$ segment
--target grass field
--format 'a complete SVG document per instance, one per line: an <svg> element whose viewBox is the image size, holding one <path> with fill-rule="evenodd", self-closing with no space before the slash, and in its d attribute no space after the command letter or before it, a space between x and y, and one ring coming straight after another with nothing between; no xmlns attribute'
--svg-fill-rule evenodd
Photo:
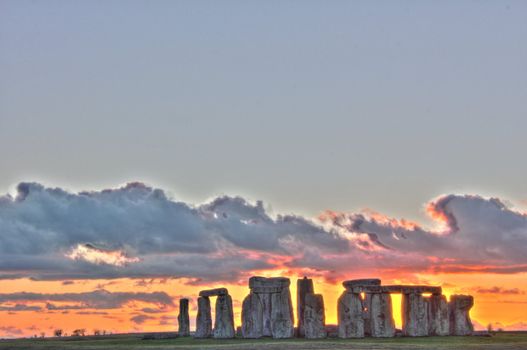
<svg viewBox="0 0 527 350"><path fill-rule="evenodd" d="M527 333L517 332L498 333L492 337L471 336L467 337L440 337L376 339L369 338L359 339L340 339L308 340L299 339L281 340L265 339L251 340L243 339L221 340L208 339L200 340L189 338L142 340L142 334L115 335L100 337L33 339L0 340L0 349L54 349L58 350L65 349L125 349L129 350L142 349L222 349L231 350L254 349L326 349L337 350L342 349L379 350L402 349L497 349L513 350L527 349Z"/></svg>

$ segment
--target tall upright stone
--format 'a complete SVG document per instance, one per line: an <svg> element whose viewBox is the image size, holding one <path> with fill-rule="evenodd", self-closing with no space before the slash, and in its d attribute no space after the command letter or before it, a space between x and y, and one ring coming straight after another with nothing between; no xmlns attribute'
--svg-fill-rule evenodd
<svg viewBox="0 0 527 350"><path fill-rule="evenodd" d="M306 277L302 279L297 279L297 311L298 333L298 337L304 337L305 333L304 326L304 319L305 301L306 295L314 293L313 280Z"/></svg>
<svg viewBox="0 0 527 350"><path fill-rule="evenodd" d="M200 296L198 299L198 310L196 320L196 327L195 338L207 338L211 336L212 332L212 322L210 301L209 297Z"/></svg>
<svg viewBox="0 0 527 350"><path fill-rule="evenodd" d="M338 313L338 334L340 338L360 338L364 337L364 325L362 301L359 294L344 291L338 300L338 305L337 309Z"/></svg>
<svg viewBox="0 0 527 350"><path fill-rule="evenodd" d="M229 338L234 338L235 334L233 314L232 301L231 296L227 294L223 294L218 296L216 300L215 309L215 320L213 334L214 338L218 338L222 339Z"/></svg>
<svg viewBox="0 0 527 350"><path fill-rule="evenodd" d="M241 333L244 338L259 338L263 336L263 306L258 295L254 293L250 293L244 300L242 306L242 312L241 316L242 320Z"/></svg>
<svg viewBox="0 0 527 350"><path fill-rule="evenodd" d="M421 293L409 293L403 294L402 303L403 331L403 335L415 337L428 335L428 307L427 302Z"/></svg>
<svg viewBox="0 0 527 350"><path fill-rule="evenodd" d="M181 298L179 302L178 326L179 327L178 332L179 336L183 337L185 336L189 336L190 334L189 308L189 300L185 298Z"/></svg>
<svg viewBox="0 0 527 350"><path fill-rule="evenodd" d="M273 338L290 338L294 336L294 318L289 287L282 289L281 293L275 293L271 294L271 329Z"/></svg>
<svg viewBox="0 0 527 350"><path fill-rule="evenodd" d="M472 296L468 295L451 295L449 304L450 322L450 334L455 335L471 335L473 332L473 326L471 321L469 312L474 304L474 300Z"/></svg>
<svg viewBox="0 0 527 350"><path fill-rule="evenodd" d="M372 293L370 299L370 331L372 337L391 337L395 336L395 324L392 313L392 306L390 294L386 293Z"/></svg>
<svg viewBox="0 0 527 350"><path fill-rule="evenodd" d="M430 296L428 304L428 313L429 335L440 336L445 336L450 334L450 324L448 302L447 304L446 296L438 294L434 294Z"/></svg>
<svg viewBox="0 0 527 350"><path fill-rule="evenodd" d="M303 316L304 320L303 324L305 328L304 336L308 339L316 339L325 338L327 335L325 328L325 311L324 307L323 296L320 294L309 293L305 295L305 305L303 312Z"/></svg>

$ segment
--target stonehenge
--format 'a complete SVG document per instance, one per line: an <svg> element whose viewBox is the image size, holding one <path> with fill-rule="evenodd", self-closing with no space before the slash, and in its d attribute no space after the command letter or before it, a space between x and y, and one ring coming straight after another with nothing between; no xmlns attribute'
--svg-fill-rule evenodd
<svg viewBox="0 0 527 350"><path fill-rule="evenodd" d="M290 338L294 336L294 320L290 289L290 279L278 277L274 278L256 277L250 277L249 282L250 293L244 300L242 306L242 336L246 338L259 338L265 336L271 336L274 338Z"/></svg>
<svg viewBox="0 0 527 350"><path fill-rule="evenodd" d="M232 303L232 299L226 288L219 288L215 289L205 290L199 293L198 304L198 311L196 321L196 327L195 338L207 338L212 336L219 339L224 338L234 338L235 336L234 321ZM215 305L215 317L214 328L212 328L212 323L210 299L208 299L213 296L217 297Z"/></svg>
<svg viewBox="0 0 527 350"><path fill-rule="evenodd" d="M470 335L473 331L473 326L469 315L469 311L472 307L474 303L473 297L468 295L452 295L449 302L448 307L450 314L450 334L455 335Z"/></svg>
<svg viewBox="0 0 527 350"><path fill-rule="evenodd" d="M313 280L306 277L302 279L297 279L297 309L298 331L298 337L304 337L305 334L304 321L305 299L307 294L314 293Z"/></svg>
<svg viewBox="0 0 527 350"><path fill-rule="evenodd" d="M189 300L185 298L181 298L179 304L179 313L177 318L178 320L178 327L179 325L178 334L180 336L189 336L190 334L189 308Z"/></svg>
<svg viewBox="0 0 527 350"><path fill-rule="evenodd" d="M345 338L362 338L368 336L379 338L395 337L397 334L410 337L459 335L473 335L473 326L469 314L474 302L473 297L468 295L452 295L449 302L440 287L421 285L382 285L380 279L357 279L342 282L344 289L337 302L338 326L326 326L323 295L315 293L313 280L306 277L297 280L296 330L290 290L290 279L282 277L262 277L254 276L249 279L249 293L243 300L241 314L241 324L236 335L231 296L226 288L219 288L200 291L197 301L198 306L194 338L233 338L240 335L244 338L257 338L266 337L281 338L304 337L308 339L319 339L327 336ZM188 299L182 298L180 302L178 319L180 336L189 336L189 310ZM401 306L402 330L396 330L392 309L393 309L391 294L400 294L402 298ZM210 297L216 297L214 324L212 324Z"/></svg>

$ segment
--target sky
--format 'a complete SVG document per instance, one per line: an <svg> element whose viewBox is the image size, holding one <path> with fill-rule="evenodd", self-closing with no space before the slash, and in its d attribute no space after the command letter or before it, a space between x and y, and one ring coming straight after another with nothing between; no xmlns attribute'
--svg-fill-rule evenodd
<svg viewBox="0 0 527 350"><path fill-rule="evenodd" d="M308 274L324 295L329 324L337 322L335 301L342 290L340 282L348 278L381 277L385 283L427 283L442 286L446 294L474 294L477 300L471 315L479 328L491 323L509 329L527 329L527 192L524 150L527 145L527 40L526 3L522 1L155 1L0 1L0 337L24 336L74 327L93 330L95 324L110 331L175 330L178 297L190 297L192 316L199 289L226 285L233 295L237 323L249 276L259 275L297 278Z"/></svg>

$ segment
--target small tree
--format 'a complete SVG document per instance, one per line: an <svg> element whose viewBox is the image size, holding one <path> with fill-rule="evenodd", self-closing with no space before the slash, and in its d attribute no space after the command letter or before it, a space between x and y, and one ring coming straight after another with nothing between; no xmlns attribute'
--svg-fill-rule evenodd
<svg viewBox="0 0 527 350"><path fill-rule="evenodd" d="M93 334L95 335L93 336L97 336L101 335L101 331L98 329L94 329Z"/></svg>
<svg viewBox="0 0 527 350"><path fill-rule="evenodd" d="M76 329L72 331L72 335L70 336L75 336L79 337L80 336L84 336L85 334L85 329Z"/></svg>
<svg viewBox="0 0 527 350"><path fill-rule="evenodd" d="M54 336L57 337L61 337L63 333L63 330L61 329L55 329L54 332Z"/></svg>
<svg viewBox="0 0 527 350"><path fill-rule="evenodd" d="M487 329L488 333L492 333L493 331L493 327L491 323L490 322L487 326Z"/></svg>

